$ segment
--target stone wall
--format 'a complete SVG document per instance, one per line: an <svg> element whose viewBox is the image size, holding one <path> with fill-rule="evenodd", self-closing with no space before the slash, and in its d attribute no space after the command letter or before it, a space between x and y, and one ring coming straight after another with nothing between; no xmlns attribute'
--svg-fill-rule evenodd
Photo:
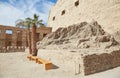
<svg viewBox="0 0 120 78"><path fill-rule="evenodd" d="M51 9L49 16L48 22L48 26L53 27L53 31L55 31L57 28L62 27L66 27L70 25L76 24L84 21L89 22L93 20L98 21L99 24L102 25L106 32L111 33L111 34L115 32L120 30L120 9L119 11L120 7L120 0L58 0L56 4Z"/></svg>
<svg viewBox="0 0 120 78"><path fill-rule="evenodd" d="M84 57L84 74L87 75L99 72L114 68L115 67L116 67L120 66L120 50L116 50L118 51L114 51L109 54L105 53L99 55L95 54L91 55L88 55Z"/></svg>
<svg viewBox="0 0 120 78"><path fill-rule="evenodd" d="M20 46L24 46L24 47L28 46L27 41L27 30L22 28L20 28L9 26L0 25L0 47L6 47L7 49L7 46L15 46L19 47ZM37 33L37 39L36 37L37 41L38 41L42 40L46 35L52 32L52 28L50 27L40 27L39 29L38 27L36 33L37 31L36 35ZM7 34L6 31L7 30L9 30L13 32L11 34Z"/></svg>
<svg viewBox="0 0 120 78"><path fill-rule="evenodd" d="M1 30L0 35L0 40L1 44L0 45L1 47L14 46L27 46L27 42L26 31L25 29L19 28L8 26L6 26L0 25L0 32ZM12 33L9 34L10 30ZM8 34L7 32L8 29Z"/></svg>
<svg viewBox="0 0 120 78"><path fill-rule="evenodd" d="M37 29L37 35L38 33L37 37L37 41L39 41L43 39L46 35L52 32L52 28L50 27L41 27Z"/></svg>

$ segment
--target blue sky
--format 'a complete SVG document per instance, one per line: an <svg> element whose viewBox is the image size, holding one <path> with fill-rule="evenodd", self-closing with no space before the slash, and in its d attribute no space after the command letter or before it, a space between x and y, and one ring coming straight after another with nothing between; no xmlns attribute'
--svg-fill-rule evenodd
<svg viewBox="0 0 120 78"><path fill-rule="evenodd" d="M47 22L50 9L56 2L58 0L0 0L0 25L4 25L15 26L15 21L18 19L26 19L24 18L29 17L33 18L32 17L34 13L38 14L45 24L47 23L45 22Z"/></svg>

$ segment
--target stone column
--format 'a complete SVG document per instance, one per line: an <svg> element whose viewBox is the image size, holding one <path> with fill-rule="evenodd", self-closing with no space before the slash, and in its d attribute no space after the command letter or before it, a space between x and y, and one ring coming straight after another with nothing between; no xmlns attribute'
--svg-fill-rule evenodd
<svg viewBox="0 0 120 78"><path fill-rule="evenodd" d="M26 41L27 43L27 40L26 37L27 39L26 35L27 37L26 33L27 35L26 31L22 31L22 46L26 46L27 45Z"/></svg>
<svg viewBox="0 0 120 78"><path fill-rule="evenodd" d="M12 36L12 46L17 46L17 34L16 30L11 30L13 31Z"/></svg>
<svg viewBox="0 0 120 78"><path fill-rule="evenodd" d="M6 47L6 32L5 34L6 29L4 28L2 28L1 37L0 36L2 43L2 47Z"/></svg>

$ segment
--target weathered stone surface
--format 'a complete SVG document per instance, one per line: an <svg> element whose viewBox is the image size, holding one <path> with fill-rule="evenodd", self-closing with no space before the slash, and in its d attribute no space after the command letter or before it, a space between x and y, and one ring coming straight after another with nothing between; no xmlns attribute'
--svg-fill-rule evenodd
<svg viewBox="0 0 120 78"><path fill-rule="evenodd" d="M5 50L7 51L9 50L6 50L8 47L13 47L13 48L13 49L8 51L11 51L16 48L14 48L15 47L23 47L21 46L25 47L28 46L27 41L27 30L22 28L20 28L9 26L0 25L0 47L5 47ZM52 28L50 27L39 27L38 29L37 27L36 33L37 31L36 35L37 34L36 40L39 41L43 39L46 35L52 32ZM6 30L11 30L9 31L13 32L11 33L8 31L8 33L6 33ZM20 50L18 48L16 49L18 49L19 52ZM4 49L1 49L2 52ZM18 50L16 50L14 50L16 51Z"/></svg>
<svg viewBox="0 0 120 78"><path fill-rule="evenodd" d="M71 25L68 27L62 27L58 28L55 32L51 33L45 37L42 41L38 42L38 48L48 49L49 51L49 53L46 52L44 55L40 55L47 58L53 59L53 55L54 55L55 58L54 59L58 59L60 54L62 54L62 59L60 58L58 62L58 66L60 62L64 57L64 63L70 61L70 63L65 65L69 66L67 70L72 69L69 71L73 72L73 70L74 70L76 75L77 74L87 75L103 71L119 66L120 66L120 46L118 42L114 37L114 36L108 33L99 25L97 21L95 21L88 23L89 22L84 22L72 25ZM52 54L51 53L52 50L55 50L54 54ZM65 60L69 57L72 58L69 60ZM60 50L60 52L58 55L58 50ZM51 54L52 58L51 56L46 54ZM68 52L69 50L71 52ZM74 69L72 68L74 67ZM68 56L67 54L68 53Z"/></svg>
<svg viewBox="0 0 120 78"><path fill-rule="evenodd" d="M20 28L13 27L0 25L0 29L1 31L0 36L0 40L1 44L0 45L1 47L14 46L27 46L27 38L26 40L27 36L26 38L27 33L26 35L27 30ZM5 30L9 30L12 32L12 33L9 34L9 31L8 32L8 33L6 33L7 31Z"/></svg>
<svg viewBox="0 0 120 78"><path fill-rule="evenodd" d="M120 66L120 50L115 50L117 51L114 51L108 54L109 53L104 53L99 55L95 54L91 55L88 55L84 57L84 74L87 75L99 72L114 68L115 67L116 67Z"/></svg>
<svg viewBox="0 0 120 78"><path fill-rule="evenodd" d="M84 21L90 22L91 20L95 20L99 22L104 29L106 31L111 34L115 32L120 30L120 9L119 11L120 7L120 0L58 0L56 4L51 9L49 16L48 22L48 26L53 27L53 29L54 31L60 27L66 27L70 25L76 24ZM65 11L65 12L63 15L62 12ZM76 2L78 1L79 3ZM76 5L77 3L77 7ZM54 17L54 21L53 19Z"/></svg>
<svg viewBox="0 0 120 78"><path fill-rule="evenodd" d="M55 32L51 33L45 37L42 41L38 42L38 47L41 46L39 47L44 47L56 45L61 49L72 49L70 48L74 49L91 48L91 47L95 48L99 47L100 48L109 48L113 46L115 46L119 44L114 38L113 36L105 31L104 30L101 26L97 21L94 21L89 23L85 22L82 22L77 24L71 25L67 27L62 27L58 28Z"/></svg>

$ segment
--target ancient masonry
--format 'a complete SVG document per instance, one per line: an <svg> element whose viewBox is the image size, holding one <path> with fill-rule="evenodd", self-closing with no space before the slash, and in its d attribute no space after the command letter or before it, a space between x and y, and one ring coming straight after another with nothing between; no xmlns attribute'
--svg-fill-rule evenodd
<svg viewBox="0 0 120 78"><path fill-rule="evenodd" d="M45 37L42 41L38 42L38 48L39 46L45 49L53 49L59 51L60 49L60 52L46 53L42 54L41 57L46 58L48 58L52 60L50 61L54 61L54 58L55 59L60 61L55 65L57 65L64 68L65 67L61 65L64 63L67 67L67 69L65 70L73 72L75 70L75 74L78 74L87 75L103 71L116 67L120 66L120 50L119 46L120 46L118 42L116 41L112 35L104 31L100 25L95 21L90 23L84 22L80 23L68 26L69 27L62 28L62 27L58 29L54 32L53 32ZM73 63L75 63L75 67L73 64ZM55 55L56 57L52 56ZM74 69L73 69L74 67L76 68Z"/></svg>
<svg viewBox="0 0 120 78"><path fill-rule="evenodd" d="M115 68L116 67L120 66L120 50L113 51L110 53L96 53L99 52L103 52L101 51L97 51L97 49L95 54L92 54L88 53L87 55L87 52L83 53L79 53L75 51L69 52L67 51L69 50L59 50L56 52L38 52L41 53L40 57L47 59L49 58L54 64L61 68L65 71L69 71L74 74L79 75L79 74L82 75L88 75L96 73L102 72L106 70ZM57 63L56 61L57 59Z"/></svg>
<svg viewBox="0 0 120 78"><path fill-rule="evenodd" d="M58 28L61 27L66 27L70 25L76 24L84 21L89 22L91 22L91 20L95 20L96 21L102 25L105 31L107 31L107 32L112 34L113 33L120 30L120 0L58 0L56 4L51 9L49 16L48 22L48 26L53 27L53 31L54 31Z"/></svg>
<svg viewBox="0 0 120 78"><path fill-rule="evenodd" d="M27 41L26 36L26 30L24 29L18 28L7 26L1 26L0 24L0 45L1 47L14 46L26 46L27 45L26 41L27 43L26 39Z"/></svg>
<svg viewBox="0 0 120 78"><path fill-rule="evenodd" d="M119 44L120 44L118 40L120 40L120 5L120 0L58 0L56 4L52 7L50 11L47 25L51 27L52 27L54 32L49 35L41 41L39 42L38 46L45 48L51 49L55 49L56 51L56 47L62 51L63 49L63 53L61 60L60 60L59 56L54 58L55 57L48 57L52 59L53 58L57 60L57 58L61 61L58 62L62 61L62 58L66 59L64 61L69 68L70 64L70 63L67 65L68 60L72 64L72 62L74 62L74 60L73 56L70 56L73 53L68 53L70 54L68 57L66 52L64 50L69 50L74 49L72 50L76 50L82 55L77 56L77 53L75 57L77 57L81 59L77 59L77 66L76 70L78 70L77 73L87 75L98 72L107 70L115 67L120 66L120 51ZM90 23L93 21L97 21L92 24ZM115 37L111 37L116 33L118 34L114 36ZM71 67L66 70L68 70L75 66L71 66ZM68 59L67 61L67 58L71 58L70 61ZM46 55L47 54L43 55L46 56ZM119 38L119 39L115 39L118 38Z"/></svg>
<svg viewBox="0 0 120 78"><path fill-rule="evenodd" d="M61 68L63 63L68 67L67 71L69 71L73 72L74 70L73 68L75 67L75 75L76 74L80 74L87 75L103 71L114 68L120 66L120 44L118 41L117 42L113 36L102 29L101 25L99 24L95 21L94 21L90 23L84 22L80 23L68 26L69 27L60 28L45 37L42 41L38 42L38 48L39 46L45 49L50 49L59 51L60 49L60 52L54 52L52 55L51 51L48 56L48 53L43 54L40 56L44 58L46 57L50 59L52 60L50 61L54 61L54 59L59 60L58 64L55 65L59 65ZM75 61L75 66L72 63L74 63ZM55 55L56 57L52 56ZM51 56L53 57L50 57Z"/></svg>
<svg viewBox="0 0 120 78"><path fill-rule="evenodd" d="M10 48L12 51L14 48L15 51L19 51L21 50L17 50L21 48L22 49L23 49L28 46L27 39L27 33L26 35L27 30L26 29L18 28L10 26L6 26L0 25L0 50L7 50L5 49ZM48 33L52 32L52 28L50 27L41 27L37 29L37 34L36 32L37 35L37 39L36 37L37 41L38 41L42 40Z"/></svg>
<svg viewBox="0 0 120 78"><path fill-rule="evenodd" d="M83 57L84 59L83 58L84 64L84 69L81 70L84 70L84 74L87 75L99 72L109 69L110 69L120 66L120 50L115 50L117 51L114 51L110 53L106 53L98 54L99 55L95 54L91 55L87 55Z"/></svg>

